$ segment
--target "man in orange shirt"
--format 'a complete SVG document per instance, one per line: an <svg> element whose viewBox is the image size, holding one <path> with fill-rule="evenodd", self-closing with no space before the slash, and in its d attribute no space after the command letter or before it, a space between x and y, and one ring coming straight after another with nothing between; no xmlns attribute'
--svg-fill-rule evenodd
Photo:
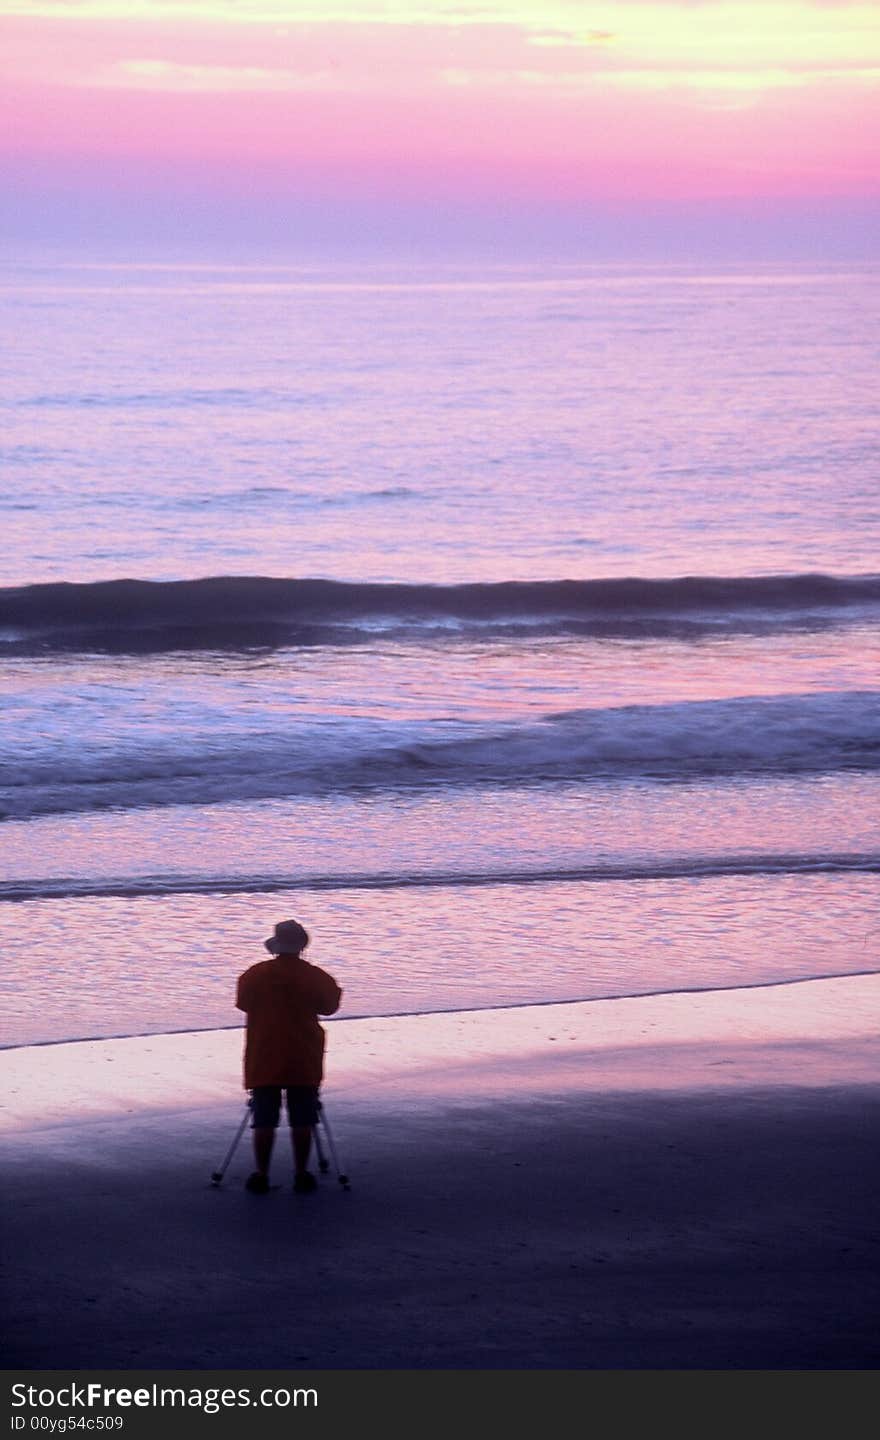
<svg viewBox="0 0 880 1440"><path fill-rule="evenodd" d="M283 1089L291 1131L295 1171L294 1190L303 1194L316 1188L316 1178L308 1169L313 1127L318 1121L318 1095L323 1076L325 1033L317 1017L336 1013L343 993L332 975L304 960L302 953L310 941L307 931L295 919L278 922L272 936L263 943L273 959L256 963L238 978L236 1006L247 1014L243 1082L253 1096L253 1139L256 1168L245 1183L251 1193L264 1194L269 1190L269 1168L280 1111Z"/></svg>

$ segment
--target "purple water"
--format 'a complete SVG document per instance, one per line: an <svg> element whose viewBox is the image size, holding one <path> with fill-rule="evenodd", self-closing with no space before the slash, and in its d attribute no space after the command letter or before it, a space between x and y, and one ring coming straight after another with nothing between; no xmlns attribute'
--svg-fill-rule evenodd
<svg viewBox="0 0 880 1440"><path fill-rule="evenodd" d="M0 274L0 310L15 339L0 361L3 552L0 580L0 928L5 956L2 1043L238 1023L231 985L282 913L299 914L346 989L347 1014L370 1014L784 980L874 968L880 740L880 523L876 397L877 270L625 268L413 271L6 267Z"/></svg>

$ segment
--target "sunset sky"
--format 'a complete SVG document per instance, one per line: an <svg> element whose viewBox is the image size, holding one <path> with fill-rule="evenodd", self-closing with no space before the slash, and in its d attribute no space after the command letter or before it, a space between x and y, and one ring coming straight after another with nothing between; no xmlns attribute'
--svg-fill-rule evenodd
<svg viewBox="0 0 880 1440"><path fill-rule="evenodd" d="M211 246L259 244L272 251L326 244L340 249L426 242L548 245L585 255L705 245L868 256L876 252L880 189L880 7L876 3L674 0L489 0L484 4L434 0L0 0L0 185L7 242Z"/></svg>

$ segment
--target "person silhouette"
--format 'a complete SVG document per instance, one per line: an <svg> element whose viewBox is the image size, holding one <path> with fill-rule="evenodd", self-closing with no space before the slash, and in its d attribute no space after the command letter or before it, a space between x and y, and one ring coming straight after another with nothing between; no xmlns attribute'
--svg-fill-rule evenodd
<svg viewBox="0 0 880 1440"><path fill-rule="evenodd" d="M333 976L302 958L311 937L296 919L276 923L273 934L263 943L272 958L252 964L237 980L236 1007L245 1013L244 1086L252 1093L254 1170L245 1183L247 1191L258 1195L268 1193L270 1163L284 1095L292 1140L295 1192L304 1194L315 1189L317 1181L308 1168L314 1127L319 1117L319 1089L323 1080L326 1034L317 1017L336 1013L343 993Z"/></svg>

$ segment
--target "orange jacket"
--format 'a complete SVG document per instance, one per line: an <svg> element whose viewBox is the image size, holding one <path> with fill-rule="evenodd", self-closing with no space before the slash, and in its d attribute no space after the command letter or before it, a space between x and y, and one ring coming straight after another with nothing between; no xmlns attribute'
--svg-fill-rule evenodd
<svg viewBox="0 0 880 1440"><path fill-rule="evenodd" d="M296 955L279 955L253 965L238 980L236 1004L247 1016L244 1068L244 1084L246 1088L265 1085L321 1085L326 1034L316 1017L334 1013L339 1007L342 991L331 975Z"/></svg>

